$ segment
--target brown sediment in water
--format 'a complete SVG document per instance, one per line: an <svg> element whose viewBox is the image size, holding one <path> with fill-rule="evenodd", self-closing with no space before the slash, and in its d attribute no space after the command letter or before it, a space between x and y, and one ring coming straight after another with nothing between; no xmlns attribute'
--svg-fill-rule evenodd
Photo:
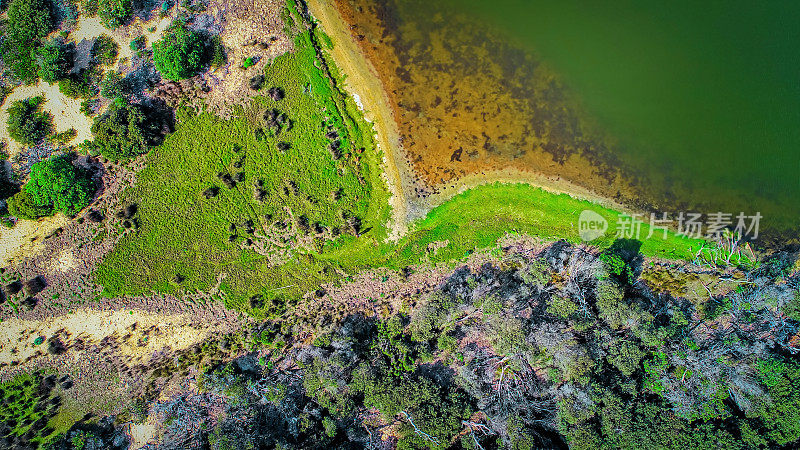
<svg viewBox="0 0 800 450"><path fill-rule="evenodd" d="M483 181L523 181L590 199L615 199L613 203L639 206L637 191L609 161L607 138L597 132L579 112L553 73L528 54L498 42L484 30L454 15L441 20L434 18L435 26L425 31L412 21L395 22L397 11L391 10L393 2L336 1L340 14L350 26L351 38L372 63L385 93L399 133L395 151L412 167L416 182L406 194L412 207L410 214L412 219L466 186L479 184Z"/></svg>

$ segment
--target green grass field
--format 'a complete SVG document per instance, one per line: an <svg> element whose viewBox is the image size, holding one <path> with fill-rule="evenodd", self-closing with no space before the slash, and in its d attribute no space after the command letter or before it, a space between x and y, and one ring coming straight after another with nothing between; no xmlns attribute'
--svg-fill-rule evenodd
<svg viewBox="0 0 800 450"><path fill-rule="evenodd" d="M353 101L339 89L336 69L321 49L330 43L316 30L296 30L295 50L274 60L266 70L264 88L281 87L286 95L281 101L259 96L230 120L185 108L179 110L179 129L149 154L146 168L139 173L137 185L126 192L127 201L138 203L140 228L124 237L95 272L107 295L207 291L215 285L220 274L226 274L220 286L228 306L261 316L281 313L287 302L338 278L337 269L350 273L374 267L398 268L421 262L457 262L477 249L495 247L498 238L510 233L579 242L576 223L581 210L592 209L610 221L607 236L592 242L602 248L612 243L619 213L566 195L555 195L527 185L497 184L475 188L444 203L413 226L411 232L397 243L386 242L386 224L389 216L388 193L380 173L380 155L374 144L372 127L365 122ZM641 245L644 255L678 259L689 258L696 241L658 234ZM251 310L249 300L260 294L265 304ZM227 187L220 174L241 180ZM447 243L436 252L427 251L430 243ZM217 196L206 199L205 190L218 187ZM340 142L338 150L330 151L332 141ZM253 239L258 251L246 242ZM261 200L256 199L256 191L261 190Z"/></svg>
<svg viewBox="0 0 800 450"><path fill-rule="evenodd" d="M374 239L383 240L388 212L388 194L380 178L378 155L368 128L356 113L355 102L335 93L333 84L318 66L315 52L305 31L298 36L298 50L279 57L267 68L264 88L281 87L286 97L276 101L269 97L259 97L227 122L207 112L179 111L179 129L149 155L146 168L138 174L138 184L126 194L128 201L138 203L140 230L123 238L97 271L97 277L108 295L135 294L153 291L174 293L187 290L206 290L214 285L220 272L228 274L222 286L235 307L243 307L242 300L258 294L270 297L271 288L295 285L306 286L329 279L314 262L303 256L298 248L319 249L326 238L357 231L366 232ZM248 238L263 243L268 255L245 247ZM229 175L237 182L231 189L218 175ZM217 197L207 199L203 192L210 188L219 188ZM267 243L256 235L272 235L274 242ZM281 228L289 230L296 226L297 233L282 233ZM338 150L330 151L332 142L340 142ZM270 126L269 113L279 116ZM256 190L261 190L261 200L256 199Z"/></svg>
<svg viewBox="0 0 800 450"><path fill-rule="evenodd" d="M609 222L609 228L604 236L592 241L591 245L603 248L610 246L616 238L618 219L621 213L590 202L576 199L564 194L557 195L526 184L505 184L498 183L474 188L453 198L431 211L426 218L415 224L410 233L394 245L369 243L352 240L317 256L350 270L379 266L398 268L423 261L444 262L462 259L475 250L494 246L499 238L507 234L528 235L550 240L565 239L574 243L581 242L578 232L578 217L583 210L590 209L603 216ZM648 239L649 227L646 223L641 226L640 234L642 243L640 251L646 256L673 259L690 259L703 241L685 238L669 231L665 240L661 231L657 231ZM435 242L448 242L434 253L428 251L428 245Z"/></svg>

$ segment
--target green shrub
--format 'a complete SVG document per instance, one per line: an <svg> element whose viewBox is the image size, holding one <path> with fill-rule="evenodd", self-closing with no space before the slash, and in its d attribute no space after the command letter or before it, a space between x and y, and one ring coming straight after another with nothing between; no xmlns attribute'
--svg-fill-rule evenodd
<svg viewBox="0 0 800 450"><path fill-rule="evenodd" d="M211 42L211 51L210 49L211 57L211 67L216 69L224 66L227 62L227 56L225 48L223 44L219 35L217 35L212 37Z"/></svg>
<svg viewBox="0 0 800 450"><path fill-rule="evenodd" d="M579 307L575 302L568 298L554 294L549 300L547 308L547 312L563 319L567 319L580 309Z"/></svg>
<svg viewBox="0 0 800 450"><path fill-rule="evenodd" d="M15 140L23 144L34 145L38 143L53 131L52 115L40 110L45 100L43 96L38 96L14 102L8 110L7 128L10 137Z"/></svg>
<svg viewBox="0 0 800 450"><path fill-rule="evenodd" d="M12 0L8 9L8 19L6 24L2 46L3 61L15 77L27 84L35 82L38 77L38 67L35 62L36 49L41 45L41 39L48 35L53 28L54 24L53 16L50 8L50 2L46 0Z"/></svg>
<svg viewBox="0 0 800 450"><path fill-rule="evenodd" d="M94 121L91 130L95 137L93 144L96 150L104 156L115 161L130 158L147 152L153 137L157 130L153 121L147 118L141 107L124 102L115 102L109 107L108 111Z"/></svg>
<svg viewBox="0 0 800 450"><path fill-rule="evenodd" d="M38 67L38 75L44 81L52 84L67 76L72 65L71 55L66 46L61 42L57 40L51 40L38 49L36 60Z"/></svg>
<svg viewBox="0 0 800 450"><path fill-rule="evenodd" d="M415 374L404 374L396 378L385 373L376 372L367 365L362 365L356 372L351 389L362 394L364 405L378 410L384 418L391 419L397 417L401 419L401 440L398 444L398 448L448 448L452 439L464 428L461 421L469 418L472 413L470 401L463 393L454 389L441 387L429 379Z"/></svg>
<svg viewBox="0 0 800 450"><path fill-rule="evenodd" d="M767 391L771 400L761 399L756 404L756 416L762 423L764 427L763 435L780 446L795 442L800 438L800 364L792 360L775 354L757 362L758 375L761 382L767 387Z"/></svg>
<svg viewBox="0 0 800 450"><path fill-rule="evenodd" d="M800 291L796 291L793 299L792 299L784 306L783 311L790 319L800 322Z"/></svg>
<svg viewBox="0 0 800 450"><path fill-rule="evenodd" d="M10 93L13 92L13 88L10 87L2 83L0 83L0 106L2 106L5 101L5 100Z"/></svg>
<svg viewBox="0 0 800 450"><path fill-rule="evenodd" d="M633 374L638 368L641 361L644 356L644 352L634 343L627 341L617 341L609 350L608 359L609 363L619 369L624 375L629 376Z"/></svg>
<svg viewBox="0 0 800 450"><path fill-rule="evenodd" d="M92 47L91 53L95 62L102 65L110 65L114 63L118 54L119 48L114 39L107 35L103 34L98 36Z"/></svg>
<svg viewBox="0 0 800 450"><path fill-rule="evenodd" d="M24 190L22 190L9 199L7 205L9 213L15 217L22 219L28 219L33 220L42 217L48 216L53 214L53 208L49 206L40 206L31 195Z"/></svg>
<svg viewBox="0 0 800 450"><path fill-rule="evenodd" d="M53 134L50 138L51 142L58 143L56 144L64 145L75 138L77 135L77 131L74 127L69 129L58 133Z"/></svg>
<svg viewBox="0 0 800 450"><path fill-rule="evenodd" d="M84 115L89 116L93 116L97 114L97 110L99 105L99 99L86 99L81 102L80 110Z"/></svg>
<svg viewBox="0 0 800 450"><path fill-rule="evenodd" d="M59 81L59 91L66 96L74 99L81 98L90 98L97 94L97 90L94 79L95 75L94 70L86 69L78 73L70 75L70 76Z"/></svg>
<svg viewBox="0 0 800 450"><path fill-rule="evenodd" d="M246 57L243 62L242 67L246 69L252 67L255 63L255 59L252 57Z"/></svg>
<svg viewBox="0 0 800 450"><path fill-rule="evenodd" d="M202 35L187 28L185 23L178 21L168 29L162 39L153 43L153 59L156 67L166 79L175 81L193 76L200 72L205 62L205 45Z"/></svg>
<svg viewBox="0 0 800 450"><path fill-rule="evenodd" d="M114 71L108 71L106 74L100 85L100 92L103 97L110 99L114 99L123 96L125 88L125 78L121 73Z"/></svg>
<svg viewBox="0 0 800 450"><path fill-rule="evenodd" d="M18 217L32 219L52 214L57 211L72 216L90 204L94 193L96 189L89 173L72 165L72 155L58 155L36 163L32 166L28 182L23 186L22 191L13 197L13 202L9 202L9 208Z"/></svg>
<svg viewBox="0 0 800 450"><path fill-rule="evenodd" d="M132 17L132 0L99 0L98 3L97 14L100 18L102 22L107 28L114 29L125 24Z"/></svg>

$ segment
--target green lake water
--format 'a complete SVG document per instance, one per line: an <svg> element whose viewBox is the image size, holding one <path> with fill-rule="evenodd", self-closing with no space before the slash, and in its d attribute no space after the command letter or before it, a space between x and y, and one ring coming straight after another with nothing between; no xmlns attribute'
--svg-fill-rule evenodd
<svg viewBox="0 0 800 450"><path fill-rule="evenodd" d="M587 114L619 143L613 147L614 157L652 189L665 191L674 205L699 206L707 213L719 210L733 213L762 211L764 226L796 232L800 210L800 2L704 1L602 1L445 0L441 2L397 0L394 21L417 20L419 28L434 27L450 12L490 26L511 45L530 51L556 71ZM479 40L464 45L482 45Z"/></svg>

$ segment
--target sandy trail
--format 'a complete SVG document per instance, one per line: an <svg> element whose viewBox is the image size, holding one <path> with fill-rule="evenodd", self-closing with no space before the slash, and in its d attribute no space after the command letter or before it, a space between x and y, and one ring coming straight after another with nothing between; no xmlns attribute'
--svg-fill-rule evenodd
<svg viewBox="0 0 800 450"><path fill-rule="evenodd" d="M44 237L52 233L57 229L64 226L69 220L61 214L52 217L44 218L37 220L21 220L12 228L0 227L0 266L5 266L23 258L35 254L39 251L44 248Z"/></svg>
<svg viewBox="0 0 800 450"><path fill-rule="evenodd" d="M33 345L37 337L49 338L63 329L73 338L79 338L91 343L99 342L108 336L125 337L117 351L131 363L146 362L154 353L166 348L182 350L200 342L213 332L213 328L201 323L188 314L174 314L164 315L144 311L130 310L109 311L88 309L81 309L75 313L64 316L53 317L42 320L27 320L14 318L4 321L0 327L0 362L9 363L13 360L24 361L40 352L47 352L47 344Z"/></svg>

